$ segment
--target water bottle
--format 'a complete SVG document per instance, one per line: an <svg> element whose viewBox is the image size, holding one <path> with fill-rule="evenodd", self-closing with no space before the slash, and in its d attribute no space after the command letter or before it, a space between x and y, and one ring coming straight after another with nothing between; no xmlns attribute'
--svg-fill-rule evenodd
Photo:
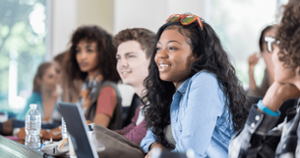
<svg viewBox="0 0 300 158"><path fill-rule="evenodd" d="M61 120L62 128L61 127L62 138L63 140L67 138L68 138L68 133L66 124L64 118L63 120L63 116Z"/></svg>
<svg viewBox="0 0 300 158"><path fill-rule="evenodd" d="M30 108L27 113L26 115L25 122L25 133L26 131L25 145L35 150L39 151L41 143L40 142L40 138L39 136L41 128L41 115L39 111L37 109L37 104L30 104Z"/></svg>

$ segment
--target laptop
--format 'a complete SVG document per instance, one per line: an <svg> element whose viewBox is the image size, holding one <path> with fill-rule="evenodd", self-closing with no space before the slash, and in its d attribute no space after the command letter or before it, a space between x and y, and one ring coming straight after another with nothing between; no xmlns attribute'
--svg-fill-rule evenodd
<svg viewBox="0 0 300 158"><path fill-rule="evenodd" d="M78 105L73 103L69 103L59 102L58 105L59 105L59 109L66 123L68 131L70 135L70 138L72 142L77 158L98 158L98 155L96 150L94 144L90 141L88 133L88 126L86 123L82 108Z"/></svg>

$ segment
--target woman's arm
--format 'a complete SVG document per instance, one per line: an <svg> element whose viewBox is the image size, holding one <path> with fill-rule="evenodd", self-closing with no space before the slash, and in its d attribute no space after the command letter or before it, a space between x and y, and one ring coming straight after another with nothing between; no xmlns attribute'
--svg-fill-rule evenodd
<svg viewBox="0 0 300 158"><path fill-rule="evenodd" d="M104 87L99 94L99 96L97 102L97 107L95 116L94 121L94 123L98 124L104 127L108 127L110 120L113 116L115 108L116 108L117 100L117 96L115 91L112 87L106 86L108 87Z"/></svg>
<svg viewBox="0 0 300 158"><path fill-rule="evenodd" d="M263 104L270 109L275 112L279 109L283 102L289 99L298 98L299 98L300 94L300 93L299 89L295 86L291 84L283 84L276 81L271 85L262 101Z"/></svg>
<svg viewBox="0 0 300 158"><path fill-rule="evenodd" d="M106 114L98 113L97 113L94 119L94 123L98 124L104 127L108 127L111 117Z"/></svg>
<svg viewBox="0 0 300 158"><path fill-rule="evenodd" d="M140 124L134 127L128 132L124 134L124 136L133 142L139 145L141 141L145 136L147 132L147 128L145 126L147 125L144 119Z"/></svg>
<svg viewBox="0 0 300 158"><path fill-rule="evenodd" d="M155 142L151 144L149 148L149 151L145 157L146 158L150 158L151 153L153 150L151 149L157 148L161 150L165 150L165 147L161 144L157 142Z"/></svg>
<svg viewBox="0 0 300 158"><path fill-rule="evenodd" d="M277 145L273 146L280 140L281 134L281 130L273 130L273 132L269 132L274 126L279 118L277 117L271 116L263 113L258 110L257 106L253 106L250 111L248 118L244 127L240 133L236 135L232 138L229 146L229 150L228 157L233 158L250 158L264 157L262 158L269 157L274 157L274 153Z"/></svg>
<svg viewBox="0 0 300 158"><path fill-rule="evenodd" d="M229 158L251 157L255 157L262 156L267 154L267 157L273 157L277 145L274 146L275 142L279 142L281 135L281 131L277 128L273 129L271 133L270 131L274 126L276 124L279 117L272 116L262 112L257 106L253 106L251 110L246 123L240 134L235 136L231 141L229 149ZM268 90L262 102L265 106L274 112L278 110L284 101L294 98L298 98L300 94L299 90L294 85L288 84L282 84L275 81Z"/></svg>
<svg viewBox="0 0 300 158"><path fill-rule="evenodd" d="M254 75L254 71L255 67L259 60L258 56L257 58L257 53L256 53L252 55L251 55L248 60L249 68L249 89L250 91L254 91L258 88L255 81Z"/></svg>
<svg viewBox="0 0 300 158"><path fill-rule="evenodd" d="M115 130L113 131L122 135L124 135L132 130L136 125L132 122L133 123L131 123L127 126L120 130Z"/></svg>
<svg viewBox="0 0 300 158"><path fill-rule="evenodd" d="M147 158L149 158L151 153L152 149L155 148L165 149L165 147L159 143L154 141L156 140L156 137L155 136L149 128L145 137L144 137L141 143L141 148L148 154L144 157Z"/></svg>
<svg viewBox="0 0 300 158"><path fill-rule="evenodd" d="M148 129L146 135L142 140L140 145L141 147L145 152L146 153L148 153L150 150L150 146L155 142L156 138L156 136L152 133L151 129Z"/></svg>
<svg viewBox="0 0 300 158"><path fill-rule="evenodd" d="M137 125L137 121L140 116L140 108L142 108L142 106L140 106L136 109L134 117L132 118L132 122L126 127L121 130L117 130L114 132L116 132L123 135L130 140L135 143L139 145L141 141L145 136L147 132L147 125L145 119Z"/></svg>

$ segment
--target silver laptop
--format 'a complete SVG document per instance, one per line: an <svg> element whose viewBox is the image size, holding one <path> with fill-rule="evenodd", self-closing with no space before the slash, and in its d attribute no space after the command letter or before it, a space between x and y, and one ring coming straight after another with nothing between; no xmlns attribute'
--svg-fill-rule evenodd
<svg viewBox="0 0 300 158"><path fill-rule="evenodd" d="M88 126L86 123L82 108L80 106L73 103L66 103L60 102L59 105L59 109L66 123L68 132L69 132L71 141L72 141L76 155L79 158L99 158L95 148L94 144L90 141L88 133Z"/></svg>

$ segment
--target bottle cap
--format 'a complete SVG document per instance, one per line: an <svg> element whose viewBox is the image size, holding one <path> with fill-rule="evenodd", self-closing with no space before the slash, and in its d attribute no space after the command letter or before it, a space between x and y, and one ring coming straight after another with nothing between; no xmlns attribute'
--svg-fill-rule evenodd
<svg viewBox="0 0 300 158"><path fill-rule="evenodd" d="M37 108L37 104L30 104L30 108L32 109L36 109Z"/></svg>

